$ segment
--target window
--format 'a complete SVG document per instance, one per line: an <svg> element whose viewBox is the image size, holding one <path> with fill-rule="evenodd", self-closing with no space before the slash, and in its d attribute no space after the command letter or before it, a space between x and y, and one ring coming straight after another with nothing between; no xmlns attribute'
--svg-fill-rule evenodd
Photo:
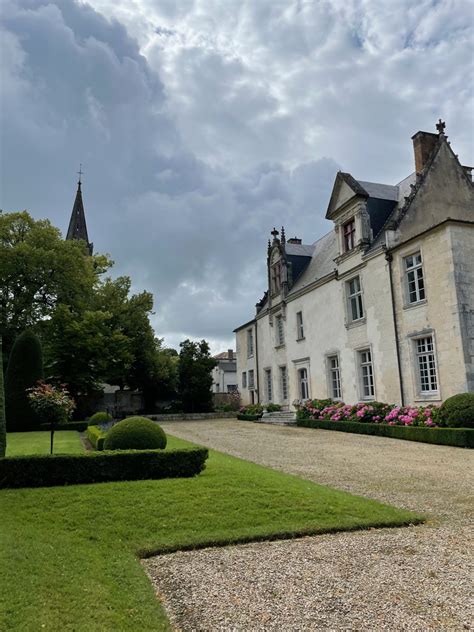
<svg viewBox="0 0 474 632"><path fill-rule="evenodd" d="M281 399L284 401L288 399L288 381L287 368L286 366L282 366L279 368L280 372L280 383Z"/></svg>
<svg viewBox="0 0 474 632"><path fill-rule="evenodd" d="M349 320L352 322L362 319L364 315L363 306L361 285L359 275L347 282L347 290L349 314Z"/></svg>
<svg viewBox="0 0 474 632"><path fill-rule="evenodd" d="M282 315L278 315L276 318L276 346L280 346L284 344L285 343L284 330L284 324Z"/></svg>
<svg viewBox="0 0 474 632"><path fill-rule="evenodd" d="M254 376L254 370L249 370L248 373L248 387L249 389L253 389L255 387Z"/></svg>
<svg viewBox="0 0 474 632"><path fill-rule="evenodd" d="M339 360L338 355L328 356L329 379L330 389L330 397L334 399L342 399L342 394L340 373Z"/></svg>
<svg viewBox="0 0 474 632"><path fill-rule="evenodd" d="M233 393L238 391L238 388L237 384L228 384L227 387L227 392L229 393Z"/></svg>
<svg viewBox="0 0 474 632"><path fill-rule="evenodd" d="M355 221L353 217L352 219L347 222L343 225L343 232L344 252L347 252L355 248Z"/></svg>
<svg viewBox="0 0 474 632"><path fill-rule="evenodd" d="M248 328L247 333L247 353L248 357L249 357L253 356L254 352L253 337L253 330Z"/></svg>
<svg viewBox="0 0 474 632"><path fill-rule="evenodd" d="M438 388L437 371L434 349L433 336L427 336L415 340L418 374L419 388L421 393L430 393L437 392Z"/></svg>
<svg viewBox="0 0 474 632"><path fill-rule="evenodd" d="M265 382L266 398L268 402L271 402L273 397L272 388L272 373L271 369L265 369Z"/></svg>
<svg viewBox="0 0 474 632"><path fill-rule="evenodd" d="M247 388L247 376L246 372L242 372L242 386L243 388Z"/></svg>
<svg viewBox="0 0 474 632"><path fill-rule="evenodd" d="M409 256L404 259L407 288L408 303L415 303L425 299L425 293L423 272L421 252L418 252Z"/></svg>
<svg viewBox="0 0 474 632"><path fill-rule="evenodd" d="M303 316L301 310L299 313L298 311L296 315L297 325L297 340L300 340L305 339L304 338Z"/></svg>
<svg viewBox="0 0 474 632"><path fill-rule="evenodd" d="M280 261L279 261L271 266L271 290L272 294L279 294L281 287L281 265Z"/></svg>
<svg viewBox="0 0 474 632"><path fill-rule="evenodd" d="M309 391L308 376L308 372L306 368L298 369L298 375L300 395L301 399L305 400L309 399Z"/></svg>
<svg viewBox="0 0 474 632"><path fill-rule="evenodd" d="M362 399L372 399L375 393L374 388L374 378L371 351L369 348L358 352L359 356L360 370Z"/></svg>

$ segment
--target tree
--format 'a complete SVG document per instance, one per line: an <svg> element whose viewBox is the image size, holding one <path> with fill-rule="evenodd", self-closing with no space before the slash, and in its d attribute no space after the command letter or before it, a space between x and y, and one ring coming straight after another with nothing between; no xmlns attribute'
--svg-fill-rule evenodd
<svg viewBox="0 0 474 632"><path fill-rule="evenodd" d="M35 220L25 211L5 214L0 211L0 330L3 334L4 352L7 357L17 336L27 328L35 328L39 322L51 317L59 303L67 304L77 310L84 309L90 301L92 293L100 275L111 266L111 260L101 255L89 256L85 243L78 240L63 241L60 231L45 220Z"/></svg>
<svg viewBox="0 0 474 632"><path fill-rule="evenodd" d="M7 431L12 432L39 429L40 419L31 406L27 390L37 385L38 381L44 379L42 350L39 339L32 331L26 330L15 340L10 356L5 377L5 402Z"/></svg>
<svg viewBox="0 0 474 632"><path fill-rule="evenodd" d="M4 380L3 373L3 367L2 336L0 336L0 458L4 457L6 452L6 427L5 404Z"/></svg>
<svg viewBox="0 0 474 632"><path fill-rule="evenodd" d="M179 380L179 393L183 406L184 412L206 412L212 410L213 405L212 391L211 393L212 378L211 371L216 365L216 361L211 357L208 343L204 339L199 342L193 342L188 339L180 344L179 366L178 370Z"/></svg>

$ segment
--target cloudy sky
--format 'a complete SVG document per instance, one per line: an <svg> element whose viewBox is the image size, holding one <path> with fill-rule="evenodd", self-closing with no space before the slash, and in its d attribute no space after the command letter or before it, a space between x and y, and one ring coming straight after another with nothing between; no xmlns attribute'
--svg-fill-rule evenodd
<svg viewBox="0 0 474 632"><path fill-rule="evenodd" d="M114 274L130 274L136 290L149 289L155 294L155 330L172 347L186 337L207 338L216 352L233 345L233 328L250 319L265 287L266 242L274 224L310 243L332 228L323 218L334 178L340 168L358 178L394 184L414 170L410 136L421 128L432 132L439 116L446 120L449 139L464 164L474 165L473 112L473 3L469 0L88 0L2 0L0 44L1 185L0 207L7 211L27 209L37 218L48 217L65 232L73 202L79 162L83 163L83 190L89 233L97 251L110 253L115 262Z"/></svg>

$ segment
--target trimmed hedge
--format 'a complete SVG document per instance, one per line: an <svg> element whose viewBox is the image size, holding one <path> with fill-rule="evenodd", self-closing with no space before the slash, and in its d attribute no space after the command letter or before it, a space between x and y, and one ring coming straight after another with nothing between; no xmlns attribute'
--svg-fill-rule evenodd
<svg viewBox="0 0 474 632"><path fill-rule="evenodd" d="M107 412L103 411L99 411L92 415L88 420L88 425L91 426L96 426L102 423L107 423L112 421L113 419L112 415L111 415Z"/></svg>
<svg viewBox="0 0 474 632"><path fill-rule="evenodd" d="M455 427L474 428L474 393L461 393L453 396L444 401L439 410L440 419L449 427Z"/></svg>
<svg viewBox="0 0 474 632"><path fill-rule="evenodd" d="M0 488L44 487L105 482L190 477L197 475L204 469L209 450L202 448L170 451L152 450L141 450L97 452L81 455L44 455L9 457L0 459Z"/></svg>
<svg viewBox="0 0 474 632"><path fill-rule="evenodd" d="M238 421L239 420L253 421L261 419L262 415L256 415L242 414L238 414L237 417Z"/></svg>
<svg viewBox="0 0 474 632"><path fill-rule="evenodd" d="M107 433L104 445L104 449L109 450L117 450L142 449L146 450L166 448L167 442L166 434L159 425L147 418L141 417L129 417L113 426Z"/></svg>
<svg viewBox="0 0 474 632"><path fill-rule="evenodd" d="M72 431L83 432L87 430L88 424L86 421L72 421L70 422L62 423L55 425L54 430L57 431ZM44 423L40 425L40 430L50 431L51 427L50 423Z"/></svg>
<svg viewBox="0 0 474 632"><path fill-rule="evenodd" d="M88 426L86 430L86 436L94 448L95 450L102 451L104 448L105 434L99 426Z"/></svg>
<svg viewBox="0 0 474 632"><path fill-rule="evenodd" d="M441 445L445 445L470 448L474 448L474 429L462 428L431 428L418 426L404 426L346 421L328 421L309 419L298 419L297 426L313 428L379 436Z"/></svg>

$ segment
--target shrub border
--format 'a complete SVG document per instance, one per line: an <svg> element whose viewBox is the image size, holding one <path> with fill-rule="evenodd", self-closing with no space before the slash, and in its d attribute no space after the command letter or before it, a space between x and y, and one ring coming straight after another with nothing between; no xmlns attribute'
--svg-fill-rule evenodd
<svg viewBox="0 0 474 632"><path fill-rule="evenodd" d="M258 420L262 418L262 415L252 415L242 414L238 414L237 417L238 420L253 421L254 421Z"/></svg>
<svg viewBox="0 0 474 632"><path fill-rule="evenodd" d="M190 477L197 475L204 469L209 450L202 448L166 451L160 450L128 450L93 452L81 455L43 455L8 457L0 459L0 488L44 487L105 482Z"/></svg>
<svg viewBox="0 0 474 632"><path fill-rule="evenodd" d="M89 441L95 450L100 451L104 450L104 443L106 434L101 430L99 426L92 425L87 427L85 433L86 431L86 436Z"/></svg>
<svg viewBox="0 0 474 632"><path fill-rule="evenodd" d="M382 436L391 438L422 442L433 444L470 448L474 448L474 429L466 428L432 428L417 426L402 426L383 424L345 421L329 421L309 419L297 419L297 425L301 427L305 427L377 436Z"/></svg>
<svg viewBox="0 0 474 632"><path fill-rule="evenodd" d="M70 422L62 423L55 425L54 430L57 431L72 431L83 432L87 429L88 425L88 421L72 421ZM43 431L50 431L51 427L51 423L41 423L39 429Z"/></svg>

